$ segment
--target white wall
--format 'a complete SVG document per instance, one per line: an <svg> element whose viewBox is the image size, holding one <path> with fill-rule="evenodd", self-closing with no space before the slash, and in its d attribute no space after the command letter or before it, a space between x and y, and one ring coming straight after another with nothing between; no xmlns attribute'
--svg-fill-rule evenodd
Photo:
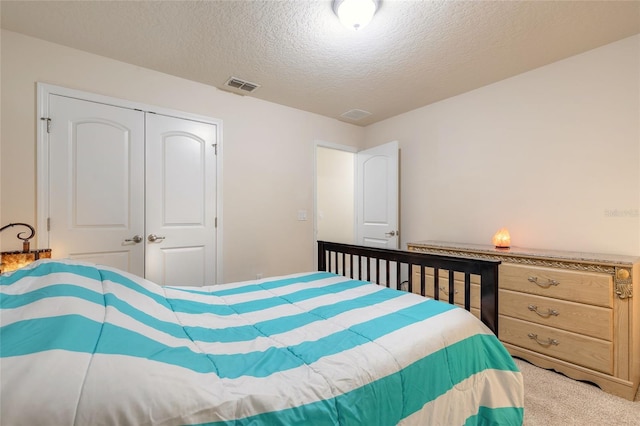
<svg viewBox="0 0 640 426"><path fill-rule="evenodd" d="M340 121L248 97L230 94L208 86L3 30L1 37L1 135L0 215L3 224L17 221L36 224L36 82L42 82L216 118L223 120L223 195L224 281L233 281L255 278L257 272L267 276L313 269L316 265L313 253L313 197L314 141L321 140L342 145L357 146L363 142L364 129ZM4 231L1 246L3 250L19 249L19 241ZM300 208L309 211L309 221L297 221L297 212Z"/></svg>
<svg viewBox="0 0 640 426"><path fill-rule="evenodd" d="M317 222L317 239L320 240L353 244L355 237L354 225L355 219L354 213L355 163L354 153L341 150L318 146L316 153L317 183L316 208L318 213Z"/></svg>
<svg viewBox="0 0 640 426"><path fill-rule="evenodd" d="M393 139L399 140L401 148L401 169L402 243L429 239L491 245L491 237L501 227L509 228L514 246L565 250L640 255L640 36L635 36L467 93L424 107L370 126L366 130L366 146L375 146Z"/></svg>

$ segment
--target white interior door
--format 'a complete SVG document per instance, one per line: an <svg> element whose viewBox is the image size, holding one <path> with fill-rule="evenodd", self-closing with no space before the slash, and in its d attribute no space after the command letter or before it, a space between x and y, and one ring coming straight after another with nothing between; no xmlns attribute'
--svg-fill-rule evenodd
<svg viewBox="0 0 640 426"><path fill-rule="evenodd" d="M49 245L56 258L72 258L116 267L142 276L144 272L144 246L141 242L144 234L144 113L138 111L51 94L48 98L50 123L49 130Z"/></svg>
<svg viewBox="0 0 640 426"><path fill-rule="evenodd" d="M212 124L147 113L146 122L146 166L147 170L146 203L146 278L162 285L197 285L214 284L216 275L216 160L217 126Z"/></svg>
<svg viewBox="0 0 640 426"><path fill-rule="evenodd" d="M356 164L356 192L357 244L366 246L397 249L399 245L399 143L395 141L366 150L357 153Z"/></svg>

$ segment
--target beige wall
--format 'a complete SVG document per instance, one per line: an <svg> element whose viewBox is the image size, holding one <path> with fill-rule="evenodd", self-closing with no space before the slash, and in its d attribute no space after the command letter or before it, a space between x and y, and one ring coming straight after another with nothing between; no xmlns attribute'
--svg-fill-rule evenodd
<svg viewBox="0 0 640 426"><path fill-rule="evenodd" d="M354 222L355 218L354 214L355 162L355 157L354 153L341 150L323 147L318 147L316 152L317 182L316 208L318 213L317 222L317 240L340 242L352 244L355 240Z"/></svg>
<svg viewBox="0 0 640 426"><path fill-rule="evenodd" d="M367 127L365 140L370 147L395 139L399 140L401 148L402 214L402 242L430 239L490 245L491 237L501 226L510 229L513 246L640 255L640 35L629 38L450 99L415 110Z"/></svg>
<svg viewBox="0 0 640 426"><path fill-rule="evenodd" d="M364 129L340 121L248 97L233 95L212 87L97 56L3 30L1 38L1 146L0 217L3 224L18 221L36 224L36 82L42 82L216 118L223 120L223 242L223 269L225 281L252 279L260 272L265 276L310 270L314 267L313 246L313 197L314 141L321 140L342 145L357 146L363 142ZM18 240L9 236L6 230L2 237L2 250L18 249ZM297 221L297 211L306 209L310 213L308 221Z"/></svg>
<svg viewBox="0 0 640 426"><path fill-rule="evenodd" d="M400 140L401 152L402 242L427 239L487 243L498 227L509 227L514 245L523 246L640 255L640 36L636 36L381 122L364 129L331 119L247 97L236 96L196 83L2 30L1 43L0 223L19 221L36 223L35 150L36 81L43 82L217 118L223 120L224 168L224 281L233 281L311 269L313 265L313 179L314 141L318 140L352 146L375 146L391 140ZM1 248L7 250L17 248L5 231ZM309 212L309 221L297 221L297 211L303 209Z"/></svg>

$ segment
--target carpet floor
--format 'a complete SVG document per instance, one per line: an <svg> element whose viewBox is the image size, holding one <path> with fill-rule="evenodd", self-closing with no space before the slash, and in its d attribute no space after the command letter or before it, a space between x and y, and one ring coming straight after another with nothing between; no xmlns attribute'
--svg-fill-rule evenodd
<svg viewBox="0 0 640 426"><path fill-rule="evenodd" d="M596 386L588 383L576 381L556 372L539 368L525 361L516 358L515 360L523 375L525 390L525 405L524 426L550 426L593 425L640 426L640 391L634 401L630 401L604 392Z"/></svg>

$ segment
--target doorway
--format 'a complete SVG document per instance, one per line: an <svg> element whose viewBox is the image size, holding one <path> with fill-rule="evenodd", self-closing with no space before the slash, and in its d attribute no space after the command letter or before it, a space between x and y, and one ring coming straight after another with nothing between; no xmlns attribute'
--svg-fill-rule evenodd
<svg viewBox="0 0 640 426"><path fill-rule="evenodd" d="M397 249L399 244L399 148L397 140L376 147L360 151L350 147L330 144L316 143L315 162L315 235L314 244L318 240L383 248ZM349 257L337 272L349 275L363 269L363 265L352 265ZM381 264L381 274L385 274L386 266ZM317 256L316 246L313 253ZM370 265L375 271L376 265Z"/></svg>
<svg viewBox="0 0 640 426"><path fill-rule="evenodd" d="M316 183L315 224L315 241L319 240L352 244L355 242L355 149L348 147L344 147L317 143L316 148Z"/></svg>
<svg viewBox="0 0 640 426"><path fill-rule="evenodd" d="M399 229L399 142L393 141L369 149L358 151L353 147L317 142L315 156L315 241L320 240L376 247L398 249L400 240Z"/></svg>

